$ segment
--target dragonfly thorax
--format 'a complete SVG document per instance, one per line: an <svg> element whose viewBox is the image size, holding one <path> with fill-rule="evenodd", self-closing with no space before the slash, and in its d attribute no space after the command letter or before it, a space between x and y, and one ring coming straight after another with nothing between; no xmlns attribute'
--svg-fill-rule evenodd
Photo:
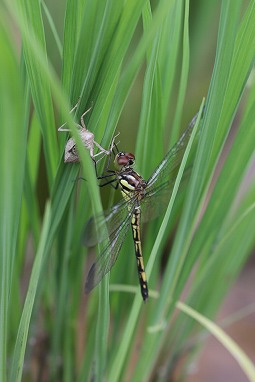
<svg viewBox="0 0 255 382"><path fill-rule="evenodd" d="M121 192L124 198L128 201L131 199L135 200L141 200L144 198L147 185L146 181L136 172L131 168L124 168L124 171L123 169L117 174L118 180L121 190Z"/></svg>
<svg viewBox="0 0 255 382"><path fill-rule="evenodd" d="M115 158L115 165L119 170L115 172L124 198L132 198L136 192L136 198L141 200L144 197L145 189L147 185L146 181L136 172L133 168L135 162L135 158L134 154L130 153L123 152L119 152Z"/></svg>
<svg viewBox="0 0 255 382"><path fill-rule="evenodd" d="M121 169L132 167L135 163L135 158L134 154L130 153L123 152L119 152L116 156L114 161L115 167L119 170L123 170Z"/></svg>

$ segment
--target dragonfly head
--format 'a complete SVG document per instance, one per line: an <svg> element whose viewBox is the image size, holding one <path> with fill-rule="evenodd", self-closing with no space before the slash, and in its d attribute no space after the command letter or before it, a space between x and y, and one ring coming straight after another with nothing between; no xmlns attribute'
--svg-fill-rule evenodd
<svg viewBox="0 0 255 382"><path fill-rule="evenodd" d="M133 166L135 162L135 158L134 154L130 153L120 152L116 155L114 162L116 168L120 170L121 169L124 167L131 167Z"/></svg>

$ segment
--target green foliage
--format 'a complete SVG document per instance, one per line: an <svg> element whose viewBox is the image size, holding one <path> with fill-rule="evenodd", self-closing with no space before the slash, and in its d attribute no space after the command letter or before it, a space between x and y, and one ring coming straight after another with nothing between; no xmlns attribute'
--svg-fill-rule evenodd
<svg viewBox="0 0 255 382"><path fill-rule="evenodd" d="M0 270L1 274L0 329L0 381L38 380L42 368L48 381L128 380L137 381L157 380L159 366L167 372L160 380L170 380L177 357L185 350L190 338L205 328L218 338L233 355L251 382L255 380L255 369L242 351L212 322L223 299L254 247L255 205L254 179L247 181L247 173L254 153L255 87L251 74L255 56L255 1L223 1L220 9L215 5L192 6L188 0L160 0L153 2L138 0L88 0L47 3L31 0L17 0L14 7L6 0L0 6L0 33L1 59L0 63L1 125L0 177L2 186L0 200ZM135 149L137 166L144 178L148 178L167 150L177 139L183 126L200 110L199 118L184 156L167 209L161 218L149 223L142 237L150 294L149 302L145 306L139 293L132 239L128 237L113 270L89 296L84 297L84 281L90 262L87 249L81 244L84 227L90 215L101 211L111 198L110 187L105 187L101 196L92 161L80 138L74 122L74 115L68 112L80 100L75 119L92 106L92 110L86 116L86 125L103 147L109 147L112 137L120 130L120 149L129 151ZM77 143L84 182L77 182L80 165L63 163L63 152L67 136L56 130L65 121ZM226 160L221 157L233 120L238 112L239 126ZM214 45L218 34L215 56L204 73L204 46ZM193 157L192 171L183 191L180 186L185 165ZM64 33L60 35L56 8L65 6L65 16L61 23ZM185 305L179 301L192 275L192 285L185 295ZM17 49L13 25L21 41L21 51ZM106 161L101 160L97 166L100 174ZM220 163L222 169L215 179L215 168ZM169 251L169 239L174 233L174 240ZM205 108L202 116L203 98L206 93ZM61 53L55 62L54 51ZM195 31L189 37L189 28ZM197 139L193 140L197 128Z"/></svg>

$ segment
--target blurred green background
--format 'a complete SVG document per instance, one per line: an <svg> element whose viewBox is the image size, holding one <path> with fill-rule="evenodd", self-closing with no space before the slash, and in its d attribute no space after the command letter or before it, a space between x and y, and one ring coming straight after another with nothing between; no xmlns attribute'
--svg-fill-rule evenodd
<svg viewBox="0 0 255 382"><path fill-rule="evenodd" d="M254 295L238 293L254 271L254 261L251 256L254 248L254 147L255 95L253 65L255 56L255 2L238 0L217 2L160 0L155 1L89 0L46 1L22 0L11 2L7 0L0 4L0 62L1 126L0 177L2 185L0 200L1 238L0 381L195 381L255 380L253 343L242 349L243 342L233 343L227 333L235 334L246 322L251 339L254 331ZM109 147L112 137L119 131L119 149L136 153L136 169L147 179L201 107L205 97L205 107L188 162L192 171L185 184L178 191L179 174L166 214L143 227L142 242L150 292L149 302L144 305L139 292L132 238L130 233L112 271L90 295L83 294L86 275L96 255L96 249L88 251L82 244L84 227L89 217L107 207L121 197L109 187L99 189L92 162L82 143L69 110L81 98L75 118L79 122L80 115L92 105L92 111L85 116L86 124L102 147ZM76 141L81 160L81 164L64 164L63 156L67 135L56 130L65 121ZM214 366L211 352L208 357L199 351L211 335L224 350L224 365ZM228 297L217 322L215 318L224 298L237 278L237 283L232 289L237 298ZM98 163L99 174L103 172L105 160ZM86 181L75 181L79 175L85 177Z"/></svg>

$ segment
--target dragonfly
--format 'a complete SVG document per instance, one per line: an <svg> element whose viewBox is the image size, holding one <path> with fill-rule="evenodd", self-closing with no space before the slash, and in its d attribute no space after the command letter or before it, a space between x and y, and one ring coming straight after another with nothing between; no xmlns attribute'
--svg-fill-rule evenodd
<svg viewBox="0 0 255 382"><path fill-rule="evenodd" d="M115 183L115 188L119 187L123 198L115 205L107 211L90 219L86 227L84 237L84 243L89 247L95 246L98 243L102 243L102 251L97 258L91 267L88 273L85 286L86 293L90 292L112 268L116 261L131 225L134 244L138 275L142 297L145 303L149 296L148 284L144 265L141 241L141 221L145 222L154 218L160 214L166 207L170 198L180 165L198 115L196 114L181 137L165 156L161 162L156 168L148 180L143 179L143 177L134 170L135 160L134 154L125 152L118 151L114 160L116 170L108 170L109 173L98 178L103 179L109 179L102 186Z"/></svg>
<svg viewBox="0 0 255 382"><path fill-rule="evenodd" d="M90 157L91 157L95 164L105 156L111 155L113 148L115 144L115 139L119 134L116 135L112 140L109 150L104 149L100 144L95 141L95 137L93 133L87 129L84 120L85 115L91 110L91 106L89 109L82 114L80 120L80 124L77 123L76 125L79 130L80 136L84 145L84 147L88 149L90 153ZM76 144L74 138L69 138L66 144L65 148L64 163L74 163L81 162L76 148ZM70 132L70 130L65 128L64 129L65 123L59 127L57 131L64 132ZM74 111L78 107L80 100L71 110L70 113ZM94 149L95 145L100 151L95 155ZM96 157L100 156L101 154L101 158L96 161Z"/></svg>

